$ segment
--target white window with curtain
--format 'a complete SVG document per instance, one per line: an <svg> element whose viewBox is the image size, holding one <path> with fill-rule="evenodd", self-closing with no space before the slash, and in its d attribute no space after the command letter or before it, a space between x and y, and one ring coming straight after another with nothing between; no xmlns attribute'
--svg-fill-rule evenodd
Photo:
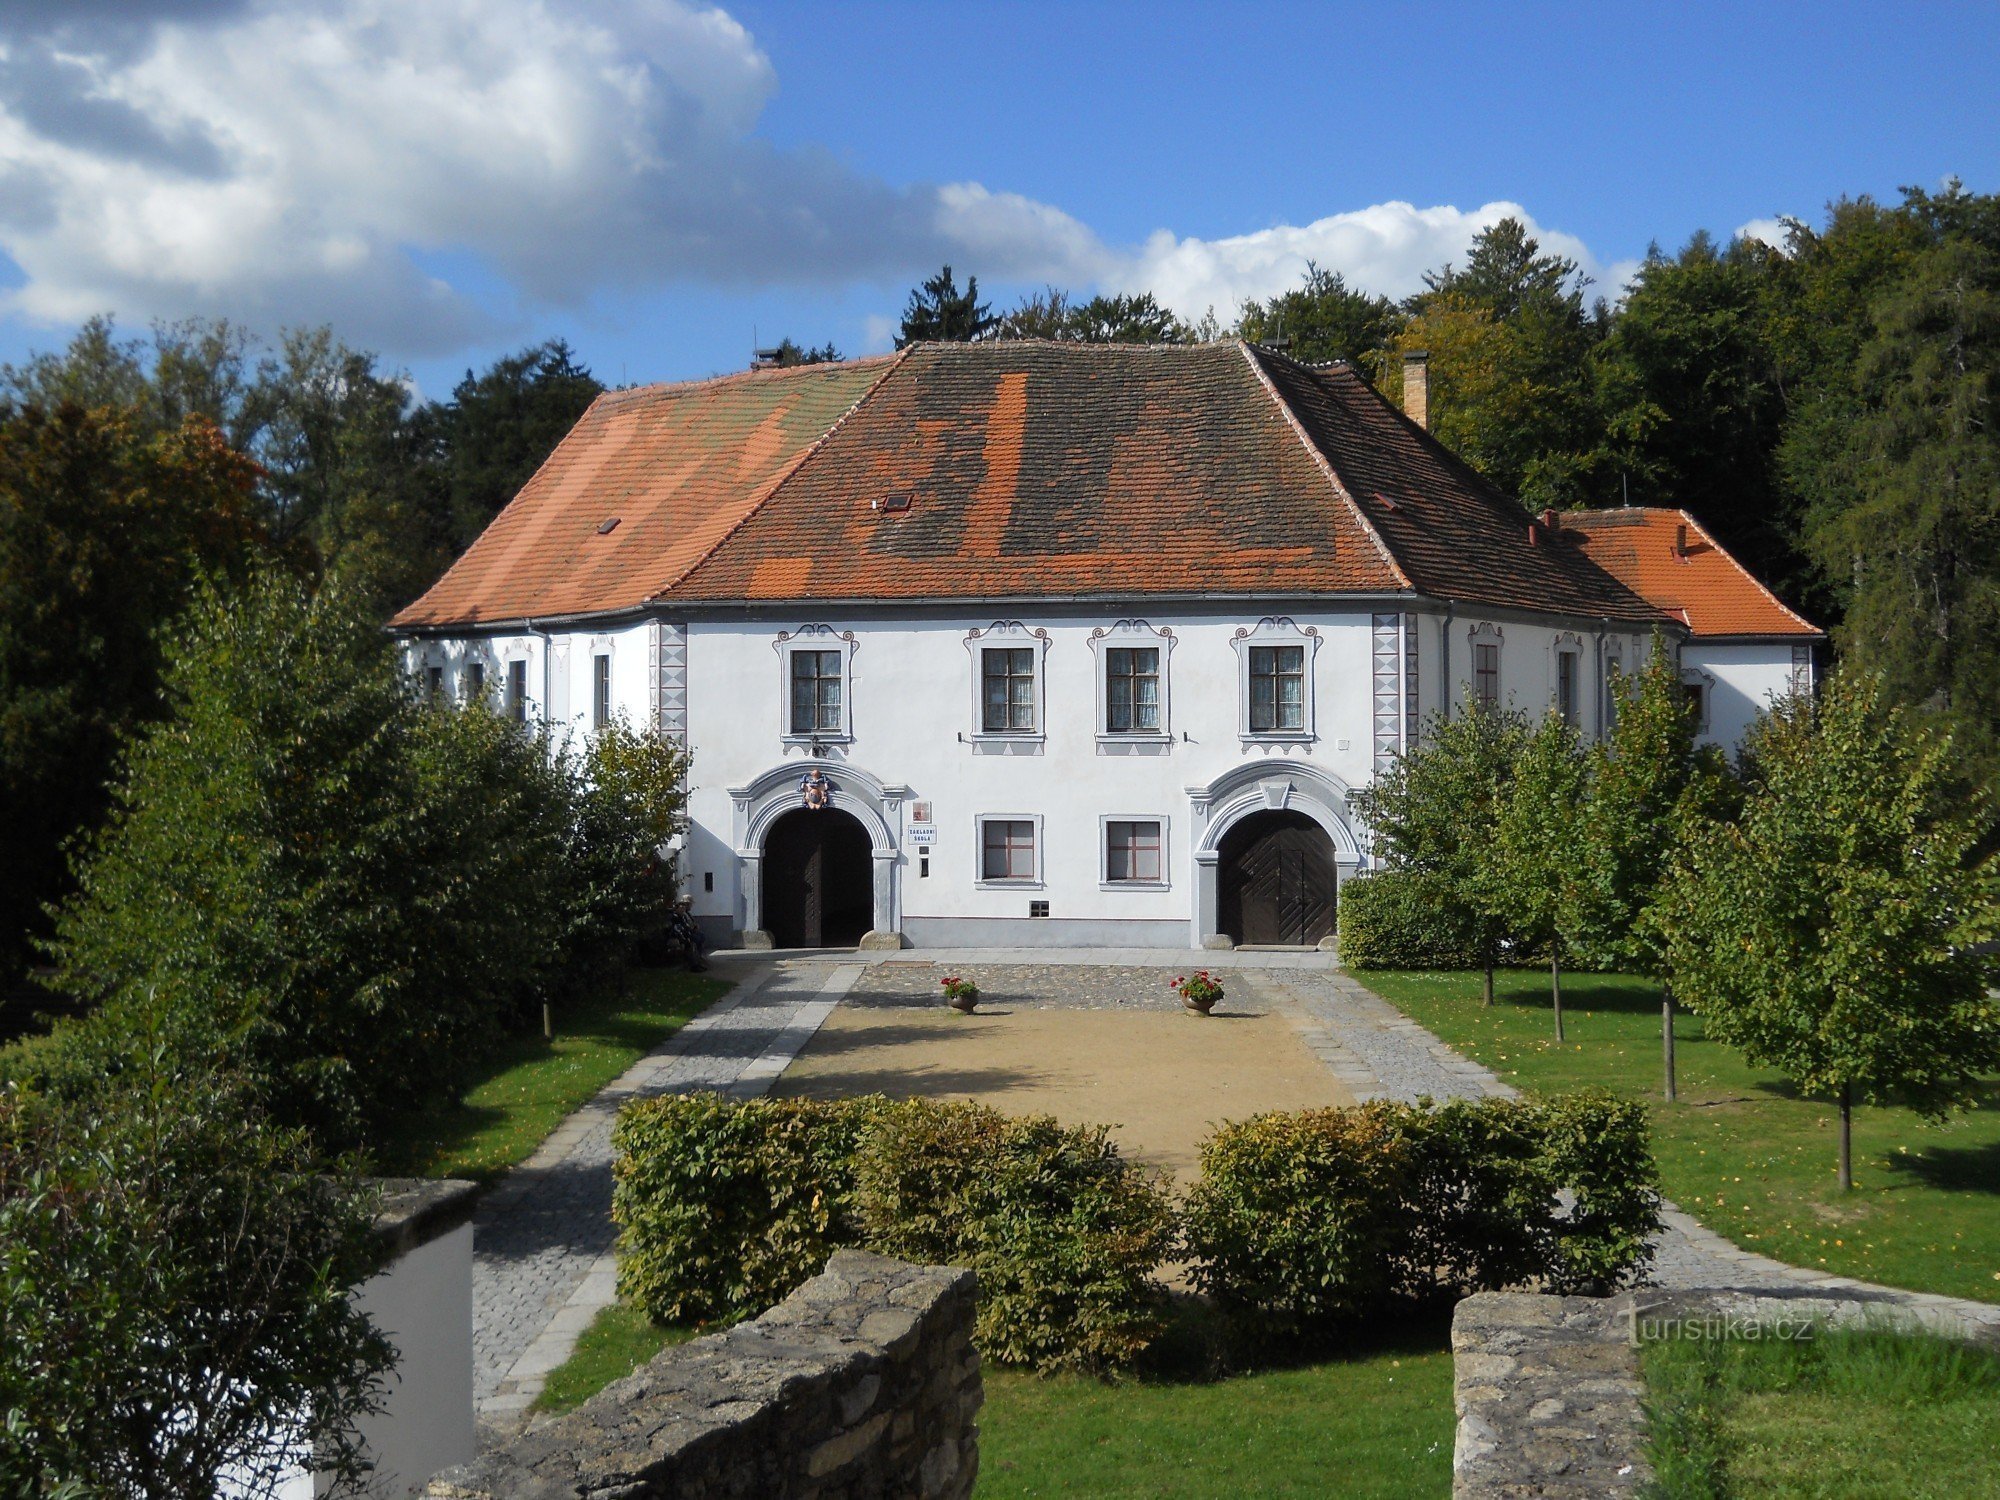
<svg viewBox="0 0 2000 1500"><path fill-rule="evenodd" d="M1267 617L1254 628L1238 628L1232 642L1239 655L1239 721L1244 742L1306 743L1316 739L1314 662L1321 638L1316 626L1301 627L1287 617Z"/></svg>
<svg viewBox="0 0 2000 1500"><path fill-rule="evenodd" d="M1177 640L1171 628L1154 628L1142 620L1121 620L1111 627L1094 629L1089 640L1096 657L1097 733L1100 753L1149 753L1148 746L1163 750L1171 737L1170 694L1170 657Z"/></svg>

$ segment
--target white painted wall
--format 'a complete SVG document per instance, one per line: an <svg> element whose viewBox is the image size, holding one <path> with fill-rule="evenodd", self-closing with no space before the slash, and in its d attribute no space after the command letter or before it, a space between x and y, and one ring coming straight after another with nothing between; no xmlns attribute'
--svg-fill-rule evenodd
<svg viewBox="0 0 2000 1500"><path fill-rule="evenodd" d="M827 626L815 648L847 649L851 738L823 736L826 757L902 794L889 811L897 927L949 919L1005 920L1031 942L1029 901L1046 901L1053 924L1078 923L1069 941L1110 941L1102 923L1148 922L1143 941L1195 941L1197 806L1190 792L1256 762L1307 767L1353 789L1373 775L1373 615L1349 610L1291 616L1295 628L1313 631L1311 733L1265 742L1245 736L1236 631L1259 626L1252 611L1147 614L1145 625L1174 633L1166 654L1168 739L1147 745L1108 743L1100 738L1099 656L1091 632L1113 629L1121 617L1095 611L1022 617L1026 642L1042 652L1042 736L983 742L976 712L976 658L967 636L996 626L992 613L929 618L837 614L694 621L687 626L688 738L692 753L691 822L681 864L697 914L730 931L745 924L745 813L730 794L784 766L794 782L812 755L809 745L788 735L785 637ZM1416 613L1418 718L1466 701L1473 673L1472 643L1483 626L1499 633L1502 702L1534 714L1554 701L1558 644L1579 650L1579 725L1593 735L1604 727L1606 662L1615 657L1629 673L1646 662L1651 634L1576 623ZM614 711L646 724L656 711L647 621L603 630L408 644L412 670L436 664L457 684L470 660L486 661L489 686L501 692L508 659L526 659L532 711L580 735L590 728L593 656L611 656ZM1682 663L1714 678L1707 739L1732 750L1758 711L1791 681L1789 645L1688 646ZM1103 818L1159 819L1166 827L1165 889L1108 888L1101 876ZM982 815L1039 819L1041 878L1031 887L982 882L977 819ZM937 843L923 851L902 836L913 801L932 803Z"/></svg>
<svg viewBox="0 0 2000 1500"><path fill-rule="evenodd" d="M1708 696L1707 725L1700 739L1732 754L1740 747L1756 717L1794 689L1792 645L1784 642L1728 643L1706 644L1692 641L1682 650L1683 677L1692 671L1703 677ZM1803 686L1810 686L1809 671Z"/></svg>

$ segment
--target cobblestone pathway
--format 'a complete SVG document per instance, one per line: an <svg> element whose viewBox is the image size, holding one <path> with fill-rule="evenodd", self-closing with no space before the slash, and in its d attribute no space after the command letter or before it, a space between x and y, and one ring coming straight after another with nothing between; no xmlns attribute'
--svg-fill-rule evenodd
<svg viewBox="0 0 2000 1500"><path fill-rule="evenodd" d="M563 1123L532 1157L482 1200L474 1219L473 1309L475 1402L483 1422L503 1422L526 1411L550 1370L567 1358L582 1327L613 1298L610 1129L618 1107L630 1098L714 1088L747 1096L763 1092L864 968L859 963L796 960L751 968L732 991Z"/></svg>

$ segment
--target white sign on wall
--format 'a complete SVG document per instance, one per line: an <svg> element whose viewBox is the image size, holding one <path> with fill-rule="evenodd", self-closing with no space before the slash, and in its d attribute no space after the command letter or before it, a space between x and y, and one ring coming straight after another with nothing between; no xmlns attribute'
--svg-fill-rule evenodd
<svg viewBox="0 0 2000 1500"><path fill-rule="evenodd" d="M936 827L928 823L917 824L913 823L908 830L908 841L914 847L933 847L936 841Z"/></svg>

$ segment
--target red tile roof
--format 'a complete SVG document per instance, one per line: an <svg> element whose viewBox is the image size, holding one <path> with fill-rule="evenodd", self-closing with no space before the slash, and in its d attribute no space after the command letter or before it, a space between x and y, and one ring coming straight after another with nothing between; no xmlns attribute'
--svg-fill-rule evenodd
<svg viewBox="0 0 2000 1500"><path fill-rule="evenodd" d="M1634 622L1657 621L1660 612L1579 548L1561 546L1344 366L1309 367L1242 343L1172 347L1011 342L917 345L896 356L615 393L597 402L524 490L434 588L392 623L433 628L534 617L619 613L657 602L1235 594L1412 594Z"/></svg>
<svg viewBox="0 0 2000 1500"><path fill-rule="evenodd" d="M1562 513L1561 532L1589 559L1661 610L1686 624L1695 637L1820 637L1824 633L1786 605L1708 534L1687 512L1671 508L1632 508Z"/></svg>
<svg viewBox="0 0 2000 1500"><path fill-rule="evenodd" d="M439 626L632 610L670 588L729 534L896 362L887 357L608 392L597 399L524 488L429 591L390 622L397 627Z"/></svg>

